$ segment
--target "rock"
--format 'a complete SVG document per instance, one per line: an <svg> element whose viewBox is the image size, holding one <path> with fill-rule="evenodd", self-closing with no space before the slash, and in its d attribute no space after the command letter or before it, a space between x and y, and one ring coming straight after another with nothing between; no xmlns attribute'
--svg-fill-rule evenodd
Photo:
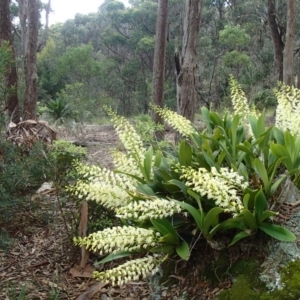
<svg viewBox="0 0 300 300"><path fill-rule="evenodd" d="M300 248L297 241L293 242L284 242L275 240L271 240L268 244L269 255L265 261L262 266L263 270L260 276L261 279L271 291L278 288L282 288L280 274L280 272L289 262L300 259ZM292 232L298 237L300 236L300 208L296 208L293 212L289 220L285 224L281 225L286 228ZM294 193L294 194L296 198L296 193Z"/></svg>

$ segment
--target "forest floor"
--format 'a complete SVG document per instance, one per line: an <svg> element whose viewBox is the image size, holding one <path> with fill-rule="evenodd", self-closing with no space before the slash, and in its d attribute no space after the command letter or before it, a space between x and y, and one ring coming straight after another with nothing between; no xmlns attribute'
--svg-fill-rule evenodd
<svg viewBox="0 0 300 300"><path fill-rule="evenodd" d="M87 274L87 278L74 276L74 267L80 263L80 249L73 245L70 226L65 224L65 213L78 216L78 209L74 203L66 201L64 208L64 214L62 214L55 191L50 185L31 197L25 212L16 213L11 221L5 224L5 229L10 237L10 246L5 250L0 250L0 299L6 300L23 299L33 300L38 299L44 300L65 299L130 299L134 300L159 299L183 299L182 294L189 294L191 299L203 300L214 299L220 291L231 286L231 278L224 278L213 284L203 279L200 275L204 263L218 258L218 252L211 249L200 249L191 264L176 260L174 270L164 281L168 284L159 286L147 281L132 282L121 287L114 287L99 284ZM91 163L111 168L112 164L110 149L120 147L117 136L112 126L86 126L75 133L68 131L59 131L59 138L72 141L76 140L87 144L88 158ZM229 259L233 261L237 259L239 250L233 247L229 254ZM26 297L22 298L19 296L26 291ZM185 273L180 271L183 269L189 270ZM88 292L90 296L82 293Z"/></svg>

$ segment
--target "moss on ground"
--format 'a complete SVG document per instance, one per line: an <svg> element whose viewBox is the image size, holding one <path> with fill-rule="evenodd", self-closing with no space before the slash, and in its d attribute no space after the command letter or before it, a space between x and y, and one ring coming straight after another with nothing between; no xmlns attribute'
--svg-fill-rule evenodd
<svg viewBox="0 0 300 300"><path fill-rule="evenodd" d="M239 275L234 283L231 288L220 293L217 300L255 300L296 300L300 299L300 262L299 260L291 262L281 271L282 289L270 292L265 289L259 281L259 267L254 264L251 267L251 263L245 268L245 272ZM242 261L238 264L243 264Z"/></svg>

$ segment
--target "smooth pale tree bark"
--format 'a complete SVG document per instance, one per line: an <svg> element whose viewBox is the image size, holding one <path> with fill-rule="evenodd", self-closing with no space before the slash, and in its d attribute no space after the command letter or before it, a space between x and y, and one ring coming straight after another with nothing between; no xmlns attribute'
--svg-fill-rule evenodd
<svg viewBox="0 0 300 300"><path fill-rule="evenodd" d="M169 0L159 0L158 3L157 19L156 26L156 35L154 55L153 72L152 84L153 86L152 95L152 99L154 104L162 108L164 105L164 83L165 79L166 47L167 32L168 18L168 4ZM157 124L163 124L162 118L155 112L153 116L153 121ZM159 141L164 138L164 131L156 131L155 134L155 138Z"/></svg>
<svg viewBox="0 0 300 300"><path fill-rule="evenodd" d="M283 36L283 32L279 27L277 23L276 16L277 16L275 4L275 0L268 0L268 9L267 13L269 28L270 26L270 31L274 47L274 57L275 67L277 75L277 79L280 81L283 81L283 55L284 47Z"/></svg>
<svg viewBox="0 0 300 300"><path fill-rule="evenodd" d="M36 119L36 105L37 101L38 79L36 67L37 54L38 34L39 17L38 0L30 0L28 3L28 19L27 38L24 68L26 88L25 93L24 107L23 118L25 120L32 119Z"/></svg>
<svg viewBox="0 0 300 300"><path fill-rule="evenodd" d="M196 90L195 85L196 79L197 57L197 48L198 44L203 0L186 0L186 6L184 26L183 39L182 52L180 57L178 49L175 52L175 58L177 77L177 112L181 115L193 122L196 109Z"/></svg>
<svg viewBox="0 0 300 300"><path fill-rule="evenodd" d="M15 123L18 123L20 119L17 91L17 85L18 79L16 69L15 60L15 56L13 42L12 33L12 29L10 17L10 10L9 6L10 4L10 0L0 0L0 47L4 44L6 40L11 50L12 59L11 64L4 75L5 77L6 85L8 89L8 95L5 109L7 110L8 115L9 119Z"/></svg>
<svg viewBox="0 0 300 300"><path fill-rule="evenodd" d="M287 15L286 34L285 45L283 55L283 82L288 85L292 86L294 82L293 69L293 62L295 42L296 29L297 7L296 0L288 0L286 1L287 5Z"/></svg>

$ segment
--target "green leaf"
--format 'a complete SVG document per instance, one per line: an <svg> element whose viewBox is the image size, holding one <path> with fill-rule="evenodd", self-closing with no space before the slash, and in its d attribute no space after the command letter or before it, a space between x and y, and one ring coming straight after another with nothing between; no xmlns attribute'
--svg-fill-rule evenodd
<svg viewBox="0 0 300 300"><path fill-rule="evenodd" d="M221 126L222 128L223 124L222 119L220 117L216 112L210 112L209 115L210 120L217 126Z"/></svg>
<svg viewBox="0 0 300 300"><path fill-rule="evenodd" d="M238 167L238 173L239 173L244 177L246 181L249 181L249 173L246 167L243 163L240 163Z"/></svg>
<svg viewBox="0 0 300 300"><path fill-rule="evenodd" d="M282 181L286 179L287 177L287 175L283 175L273 183L270 190L271 194L274 194L279 186L281 185Z"/></svg>
<svg viewBox="0 0 300 300"><path fill-rule="evenodd" d="M177 248L176 246L176 251L177 253L182 259L187 260L189 259L190 255L190 251L189 246L187 242L183 241Z"/></svg>
<svg viewBox="0 0 300 300"><path fill-rule="evenodd" d="M150 146L146 152L145 154L144 163L144 171L146 178L145 178L148 182L150 179L151 172L152 166L153 150L152 146Z"/></svg>
<svg viewBox="0 0 300 300"><path fill-rule="evenodd" d="M218 157L217 163L218 165L222 165L222 163L227 154L228 153L224 150L222 151L221 152Z"/></svg>
<svg viewBox="0 0 300 300"><path fill-rule="evenodd" d="M280 226L273 224L266 223L262 223L259 227L261 230L270 236L281 241L290 242L291 242L296 240L296 236L293 233L286 229Z"/></svg>
<svg viewBox="0 0 300 300"><path fill-rule="evenodd" d="M138 252L121 251L114 253L112 253L108 255L103 259L99 262L101 264L115 260L125 257L130 256Z"/></svg>
<svg viewBox="0 0 300 300"><path fill-rule="evenodd" d="M150 250L149 248L149 252L153 252L151 253L158 252L169 253L174 249L174 245L170 244L163 244L163 245L151 248Z"/></svg>
<svg viewBox="0 0 300 300"><path fill-rule="evenodd" d="M162 184L164 188L167 192L171 194L175 194L182 191L180 189L177 185L170 183L170 181L167 182L163 182Z"/></svg>
<svg viewBox="0 0 300 300"><path fill-rule="evenodd" d="M192 157L192 150L190 145L184 140L180 142L179 149L179 157L178 157L180 165L185 166L189 166L191 165Z"/></svg>
<svg viewBox="0 0 300 300"><path fill-rule="evenodd" d="M166 182L172 179L172 177L171 173L168 172L164 170L160 169L161 170L157 170L158 174L162 177L162 179Z"/></svg>
<svg viewBox="0 0 300 300"><path fill-rule="evenodd" d="M165 243L174 245L178 244L178 239L175 239L177 238L173 236L173 235L169 233L165 235L164 236L159 238L159 242L161 243Z"/></svg>
<svg viewBox="0 0 300 300"><path fill-rule="evenodd" d="M188 187L182 182L178 180L174 179L171 180L169 180L169 181L165 183L167 184L171 184L178 187L182 192L186 194L187 192Z"/></svg>
<svg viewBox="0 0 300 300"><path fill-rule="evenodd" d="M265 121L265 115L263 112L258 119L257 122L257 129L258 135L261 135L265 133L266 132L265 130L266 126Z"/></svg>
<svg viewBox="0 0 300 300"><path fill-rule="evenodd" d="M281 157L283 158L276 158L271 154L273 158L273 162L270 164L268 168L269 180L271 183L273 180L273 179L278 172L278 168L282 162L285 158Z"/></svg>
<svg viewBox="0 0 300 300"><path fill-rule="evenodd" d="M201 109L202 117L203 115L203 120L204 120L206 124L208 129L211 131L213 129L212 127L212 123L210 119L210 112L207 108L203 106Z"/></svg>
<svg viewBox="0 0 300 300"><path fill-rule="evenodd" d="M272 133L273 135L277 143L277 144L284 145L284 134L283 134L282 130L278 129L280 128L274 127L273 126Z"/></svg>
<svg viewBox="0 0 300 300"><path fill-rule="evenodd" d="M237 130L240 118L239 119L239 115L236 115L233 119L232 123L231 134L231 143L232 151L232 155L234 159L235 161L236 159L236 146L237 134Z"/></svg>
<svg viewBox="0 0 300 300"><path fill-rule="evenodd" d="M199 229L202 230L203 228L204 220L204 216L201 212L191 205L183 202L177 201L175 201L190 213L194 219Z"/></svg>
<svg viewBox="0 0 300 300"><path fill-rule="evenodd" d="M207 153L203 151L202 154L207 164L211 167L215 166L215 164L208 154Z"/></svg>
<svg viewBox="0 0 300 300"><path fill-rule="evenodd" d="M256 197L259 190L258 189L254 190L253 190L248 187L247 189L246 187L244 194L249 194L250 197L249 198L247 201L247 210L248 208L251 212L255 207L255 197Z"/></svg>
<svg viewBox="0 0 300 300"><path fill-rule="evenodd" d="M204 219L203 227L202 231L204 235L208 235L210 227L213 227L217 225L218 223L218 217L220 213L224 212L224 209L223 209L219 207L214 207L208 212Z"/></svg>
<svg viewBox="0 0 300 300"><path fill-rule="evenodd" d="M241 213L242 216L244 216L244 221L245 223L249 228L252 232L254 232L256 231L258 226L257 225L256 219L255 218L251 212L247 209L244 209Z"/></svg>
<svg viewBox="0 0 300 300"><path fill-rule="evenodd" d="M220 223L222 231L226 231L230 229L237 228L241 230L247 230L247 228L245 224L244 223L244 217L242 216L238 216L232 219L225 220L224 222Z"/></svg>
<svg viewBox="0 0 300 300"><path fill-rule="evenodd" d="M201 203L201 200L199 195L191 189L189 189L188 188L187 193L194 198L197 202L199 208L202 214L203 211Z"/></svg>
<svg viewBox="0 0 300 300"><path fill-rule="evenodd" d="M246 238L250 236L250 234L245 231L244 231L242 232L241 232L235 235L230 244L228 245L231 246L235 244L235 243L244 238Z"/></svg>
<svg viewBox="0 0 300 300"><path fill-rule="evenodd" d="M114 174L115 173L123 174L135 179L139 182L144 184L145 183L146 183L144 179L135 175L128 173L116 170L114 170Z"/></svg>
<svg viewBox="0 0 300 300"><path fill-rule="evenodd" d="M278 215L278 214L279 213L275 212L269 210L267 210L263 212L260 218L260 222L262 222L269 218L273 216Z"/></svg>
<svg viewBox="0 0 300 300"><path fill-rule="evenodd" d="M176 243L180 242L179 241L178 235L176 231L170 222L166 219L155 219L157 220L152 219L151 222L156 229L164 236L169 234L173 235L176 240Z"/></svg>
<svg viewBox="0 0 300 300"><path fill-rule="evenodd" d="M280 158L284 157L285 158L289 158L289 154L286 148L284 148L286 147L278 144L274 144L274 143L270 145L270 148L271 152L275 157Z"/></svg>
<svg viewBox="0 0 300 300"><path fill-rule="evenodd" d="M137 191L140 193L151 196L156 196L154 192L148 185L144 184L142 184L138 183L137 186ZM128 190L128 194L129 194L134 198L135 198L134 193L130 193Z"/></svg>
<svg viewBox="0 0 300 300"><path fill-rule="evenodd" d="M252 131L253 134L256 139L260 138L259 137L259 133L257 127L257 121L256 117L255 117L252 115L249 116L249 121Z"/></svg>
<svg viewBox="0 0 300 300"><path fill-rule="evenodd" d="M249 210L249 206L250 194L249 195L248 193L244 195L243 199L242 203L243 201L244 208Z"/></svg>
<svg viewBox="0 0 300 300"><path fill-rule="evenodd" d="M270 187L270 184L266 168L265 167L261 160L258 158L254 160L254 169L257 174L261 179L263 182L265 190L268 192Z"/></svg>
<svg viewBox="0 0 300 300"><path fill-rule="evenodd" d="M261 188L255 197L254 201L255 205L255 211L254 211L257 222L260 222L261 217L264 211L266 210L267 206L267 201L265 196L262 190Z"/></svg>
<svg viewBox="0 0 300 300"><path fill-rule="evenodd" d="M286 148L289 154L290 159L291 158L293 157L293 153L295 148L295 139L289 131L287 130L284 134L284 140Z"/></svg>
<svg viewBox="0 0 300 300"><path fill-rule="evenodd" d="M237 145L237 148L243 151L253 158L255 158L255 156L253 152L252 151L252 146L250 145L251 148L246 147L248 146L242 145Z"/></svg>
<svg viewBox="0 0 300 300"><path fill-rule="evenodd" d="M162 157L162 152L159 150L157 150L155 156L154 166L157 167L159 167L161 163Z"/></svg>

